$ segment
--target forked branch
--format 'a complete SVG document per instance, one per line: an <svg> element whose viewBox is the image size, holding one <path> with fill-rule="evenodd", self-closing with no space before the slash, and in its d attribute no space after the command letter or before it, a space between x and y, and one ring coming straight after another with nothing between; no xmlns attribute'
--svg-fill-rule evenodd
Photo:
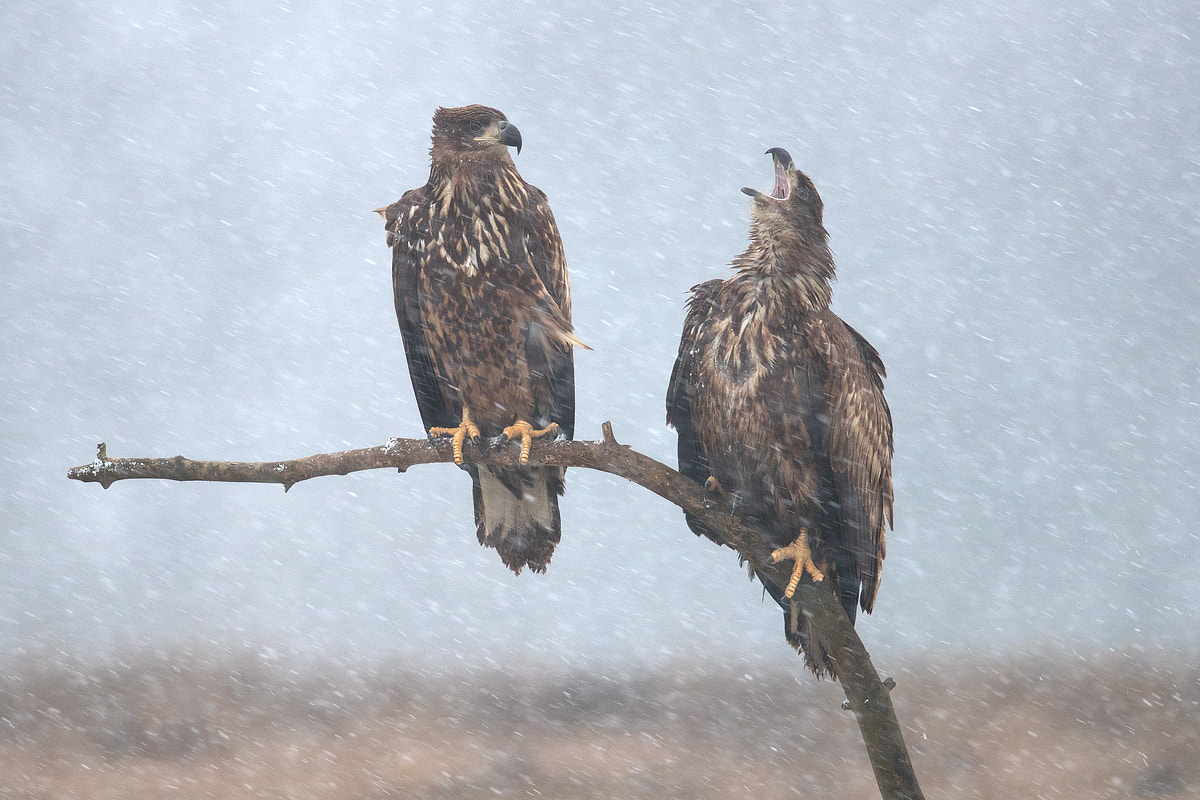
<svg viewBox="0 0 1200 800"><path fill-rule="evenodd" d="M227 462L197 461L178 456L170 458L108 458L105 445L99 445L96 460L68 471L69 479L99 483L106 488L118 480L150 478L184 481L279 483L286 489L304 480L371 469L394 468L402 472L417 464L452 463L453 455L449 440L391 439L382 446L322 454L278 462ZM794 599L836 656L837 675L861 730L882 796L886 800L923 800L890 698L852 624L825 583L814 584L806 580L800 584ZM605 422L602 441L557 441L535 445L529 464L594 469L623 477L645 488L696 517L723 537L754 569L770 577L778 585L786 585L792 572L789 565L772 564L766 540L733 514L726 500L706 493L703 488L675 470L616 441L610 423ZM520 452L513 446L499 446L493 441L478 449L467 441L463 453L469 462L499 466L516 466Z"/></svg>

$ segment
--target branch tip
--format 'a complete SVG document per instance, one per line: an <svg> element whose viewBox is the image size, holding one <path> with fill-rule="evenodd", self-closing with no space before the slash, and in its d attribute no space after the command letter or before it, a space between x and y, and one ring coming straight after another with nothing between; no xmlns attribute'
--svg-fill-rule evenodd
<svg viewBox="0 0 1200 800"><path fill-rule="evenodd" d="M602 425L602 432L603 440L606 445L619 445L614 435L611 421L605 421Z"/></svg>
<svg viewBox="0 0 1200 800"><path fill-rule="evenodd" d="M100 461L107 461L108 459L106 449L106 443L102 442L97 445L97 459Z"/></svg>

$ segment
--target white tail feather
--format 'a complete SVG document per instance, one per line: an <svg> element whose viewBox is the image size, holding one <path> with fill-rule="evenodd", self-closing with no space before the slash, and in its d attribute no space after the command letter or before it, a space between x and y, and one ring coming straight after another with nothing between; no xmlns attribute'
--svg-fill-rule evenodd
<svg viewBox="0 0 1200 800"><path fill-rule="evenodd" d="M482 498L484 530L488 539L497 542L502 541L513 531L525 532L534 524L548 530L553 527L553 514L551 506L551 493L546 476L541 470L533 471L533 485L526 487L524 497L517 497L497 478L487 468L479 470L479 479Z"/></svg>

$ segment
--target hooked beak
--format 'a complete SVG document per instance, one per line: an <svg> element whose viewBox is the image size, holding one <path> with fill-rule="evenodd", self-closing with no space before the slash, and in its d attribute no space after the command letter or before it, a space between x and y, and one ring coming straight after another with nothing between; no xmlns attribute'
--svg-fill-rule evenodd
<svg viewBox="0 0 1200 800"><path fill-rule="evenodd" d="M775 184L769 197L781 200L788 198L790 191L787 176L787 172L795 168L790 154L784 148L774 147L765 152L772 156L775 170ZM764 198L768 196L757 190L746 187L740 191L754 198Z"/></svg>
<svg viewBox="0 0 1200 800"><path fill-rule="evenodd" d="M793 161L790 155L785 149L779 147L775 147L766 151L766 154L771 155L774 163L777 169L782 169L787 170L793 168Z"/></svg>
<svg viewBox="0 0 1200 800"><path fill-rule="evenodd" d="M506 121L499 122L500 139L500 143L509 146L515 147L519 155L522 145L522 138L519 129L514 125Z"/></svg>

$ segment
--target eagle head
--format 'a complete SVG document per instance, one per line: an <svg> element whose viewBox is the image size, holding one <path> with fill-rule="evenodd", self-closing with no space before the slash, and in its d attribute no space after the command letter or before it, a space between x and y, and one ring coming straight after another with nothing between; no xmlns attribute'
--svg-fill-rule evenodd
<svg viewBox="0 0 1200 800"><path fill-rule="evenodd" d="M507 158L507 147L512 146L520 152L522 144L521 134L516 126L508 122L504 114L496 109L481 105L471 105L457 108L438 108L433 117L432 152L433 160Z"/></svg>
<svg viewBox="0 0 1200 800"><path fill-rule="evenodd" d="M823 214L823 203L811 179L796 168L791 157L785 149L776 147L765 151L774 158L775 182L771 193L767 194L751 188L742 188L742 192L753 198L752 213L756 221L767 222L773 218L788 221L795 224L822 226Z"/></svg>
<svg viewBox="0 0 1200 800"><path fill-rule="evenodd" d="M789 154L783 148L772 148L766 152L773 157L775 180L772 191L768 194L749 188L741 190L752 198L751 211L751 246L736 264L741 268L751 270L759 274L782 273L799 279L793 286L801 291L800 304L808 308L828 307L835 267L828 245L828 235L823 225L823 203L812 181L802 172L797 170Z"/></svg>

